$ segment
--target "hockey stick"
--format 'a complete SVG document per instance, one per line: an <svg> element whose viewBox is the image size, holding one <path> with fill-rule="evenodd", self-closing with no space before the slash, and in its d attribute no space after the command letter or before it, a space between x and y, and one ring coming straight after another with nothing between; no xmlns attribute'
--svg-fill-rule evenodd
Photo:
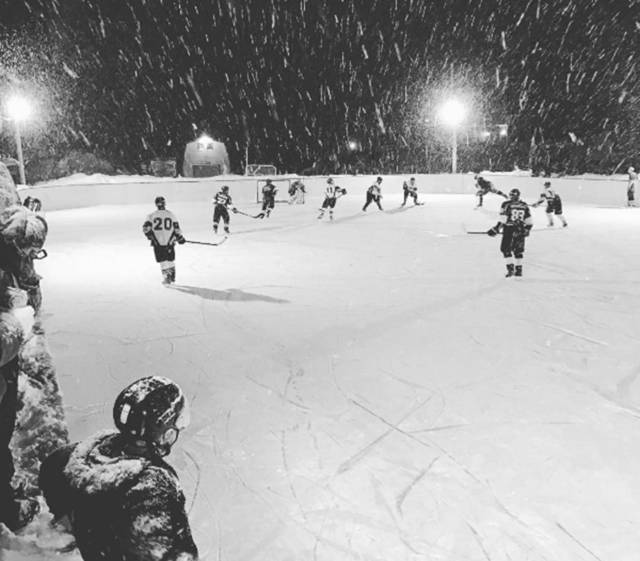
<svg viewBox="0 0 640 561"><path fill-rule="evenodd" d="M264 213L262 212L257 215L252 215L242 211L236 209L235 213L239 214L252 218L256 219L258 218L262 218L264 217Z"/></svg>
<svg viewBox="0 0 640 561"><path fill-rule="evenodd" d="M214 246L218 246L224 243L228 238L226 235L221 241L217 242L206 242L190 240L185 240L186 243L204 245Z"/></svg>
<svg viewBox="0 0 640 561"><path fill-rule="evenodd" d="M488 235L487 232L488 231L466 231L467 234L477 234Z"/></svg>

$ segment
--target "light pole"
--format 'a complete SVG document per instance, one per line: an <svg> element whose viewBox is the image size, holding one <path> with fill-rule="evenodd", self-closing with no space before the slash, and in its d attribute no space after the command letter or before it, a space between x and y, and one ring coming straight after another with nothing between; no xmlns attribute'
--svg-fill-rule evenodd
<svg viewBox="0 0 640 561"><path fill-rule="evenodd" d="M464 120L466 116L466 108L458 99L450 99L441 105L438 113L440 118L444 123L444 124L452 129L452 173L457 173L457 131L458 127Z"/></svg>
<svg viewBox="0 0 640 561"><path fill-rule="evenodd" d="M16 142L19 167L20 181L22 185L26 185L26 181L20 127L20 123L28 118L31 114L31 105L26 99L18 95L14 95L7 100L6 109L10 118L14 120L15 126Z"/></svg>

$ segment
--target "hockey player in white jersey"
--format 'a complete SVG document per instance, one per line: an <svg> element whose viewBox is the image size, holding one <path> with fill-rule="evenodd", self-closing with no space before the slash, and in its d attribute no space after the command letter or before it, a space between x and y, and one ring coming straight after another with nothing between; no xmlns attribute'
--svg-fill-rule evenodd
<svg viewBox="0 0 640 561"><path fill-rule="evenodd" d="M169 284L174 283L176 278L175 265L175 243L184 244L186 240L181 232L178 220L172 212L166 209L166 201L164 197L159 196L154 200L157 210L149 214L143 225L143 233L150 241L153 248L156 261L159 263L163 278L163 284Z"/></svg>
<svg viewBox="0 0 640 561"><path fill-rule="evenodd" d="M320 209L320 213L317 218L320 219L324 218L325 211L329 210L329 216L330 220L333 220L333 211L338 197L345 195L347 193L346 189L340 187L334 184L333 178L327 178L327 185L325 191L325 198Z"/></svg>

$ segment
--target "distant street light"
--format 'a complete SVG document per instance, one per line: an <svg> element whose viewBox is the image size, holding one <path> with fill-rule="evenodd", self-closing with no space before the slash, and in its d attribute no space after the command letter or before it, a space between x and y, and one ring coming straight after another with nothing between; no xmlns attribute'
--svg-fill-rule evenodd
<svg viewBox="0 0 640 561"><path fill-rule="evenodd" d="M22 185L26 185L26 181L20 129L20 123L30 117L32 112L32 108L28 100L18 95L14 95L7 100L6 107L7 112L10 118L14 120L15 124L15 129L17 150L19 165L20 181Z"/></svg>
<svg viewBox="0 0 640 561"><path fill-rule="evenodd" d="M452 173L457 173L457 130L459 126L464 120L466 116L466 108L458 99L450 99L439 108L438 114L443 123L452 129Z"/></svg>

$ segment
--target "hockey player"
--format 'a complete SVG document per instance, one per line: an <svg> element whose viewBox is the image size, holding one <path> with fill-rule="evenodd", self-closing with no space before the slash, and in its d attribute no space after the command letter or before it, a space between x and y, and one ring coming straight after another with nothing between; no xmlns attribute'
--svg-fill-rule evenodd
<svg viewBox="0 0 640 561"><path fill-rule="evenodd" d="M155 203L157 210L149 214L143 225L143 233L150 241L153 248L156 261L160 264L163 280L163 284L169 284L174 283L176 278L175 263L175 243L184 244L186 240L182 234L177 219L173 213L166 209L166 201L164 197L159 196L155 198Z"/></svg>
<svg viewBox="0 0 640 561"><path fill-rule="evenodd" d="M547 180L544 184L544 190L541 194L539 200L530 206L535 208L544 203L546 203L546 214L548 222L548 227L553 227L554 223L553 216L556 215L561 222L563 227L567 227L569 225L563 215L562 201L559 195L551 189L551 182Z"/></svg>
<svg viewBox="0 0 640 561"><path fill-rule="evenodd" d="M478 203L476 207L477 208L483 207L483 198L485 194L492 193L497 194L507 199L508 197L505 193L495 188L493 184L489 181L483 178L481 174L475 174L476 188L476 195L478 198Z"/></svg>
<svg viewBox="0 0 640 561"><path fill-rule="evenodd" d="M331 178L327 178L327 186L325 190L325 198L323 202L317 218L322 219L326 211L328 208L330 220L333 220L333 211L338 197L345 195L347 193L346 189L340 187L334 184L334 180Z"/></svg>
<svg viewBox="0 0 640 561"><path fill-rule="evenodd" d="M630 166L627 171L628 175L627 194L627 207L633 207L637 206L635 202L635 189L638 184L638 175L635 170L634 166Z"/></svg>
<svg viewBox="0 0 640 561"><path fill-rule="evenodd" d="M403 182L403 202L400 206L405 207L408 197L412 198L415 206L423 205L423 203L418 202L417 195L417 186L415 183L415 178L411 177L407 183L407 181Z"/></svg>
<svg viewBox="0 0 640 561"><path fill-rule="evenodd" d="M275 198L277 191L277 187L273 184L271 179L267 179L265 184L262 189L262 194L263 198L262 205L262 212L258 215L262 218L269 217L271 212L275 205Z"/></svg>
<svg viewBox="0 0 640 561"><path fill-rule="evenodd" d="M381 186L383 179L382 177L378 176L375 183L368 188L366 195L366 202L361 211L366 211L371 202L375 202L379 209L383 210L380 202L382 198L381 190Z"/></svg>
<svg viewBox="0 0 640 561"><path fill-rule="evenodd" d="M214 209L213 218L213 227L214 233L218 234L218 230L220 219L222 219L224 224L224 230L225 234L229 235L229 227L230 219L228 209L235 213L237 210L232 204L232 199L229 193L229 187L225 184L213 198Z"/></svg>
<svg viewBox="0 0 640 561"><path fill-rule="evenodd" d="M298 179L291 184L288 192L290 197L289 204L303 204L306 191L306 187L302 181Z"/></svg>
<svg viewBox="0 0 640 561"><path fill-rule="evenodd" d="M525 239L529 234L533 224L529 207L525 202L520 200L520 190L512 189L509 193L509 200L502 203L498 221L496 225L487 231L488 235L494 237L502 230L502 237L500 249L506 260L507 277L515 276L521 278L523 271L522 262L525 249ZM515 257L515 265L513 260Z"/></svg>
<svg viewBox="0 0 640 561"><path fill-rule="evenodd" d="M113 408L113 419L118 430L103 431L80 442L59 448L43 462L40 472L40 485L47 504L56 521L70 527L84 561L113 560L142 561L195 561L198 557L198 550L193 540L185 508L185 498L175 470L164 460L189 422L188 403L180 387L169 379L157 376L149 376L133 382L118 395Z"/></svg>

